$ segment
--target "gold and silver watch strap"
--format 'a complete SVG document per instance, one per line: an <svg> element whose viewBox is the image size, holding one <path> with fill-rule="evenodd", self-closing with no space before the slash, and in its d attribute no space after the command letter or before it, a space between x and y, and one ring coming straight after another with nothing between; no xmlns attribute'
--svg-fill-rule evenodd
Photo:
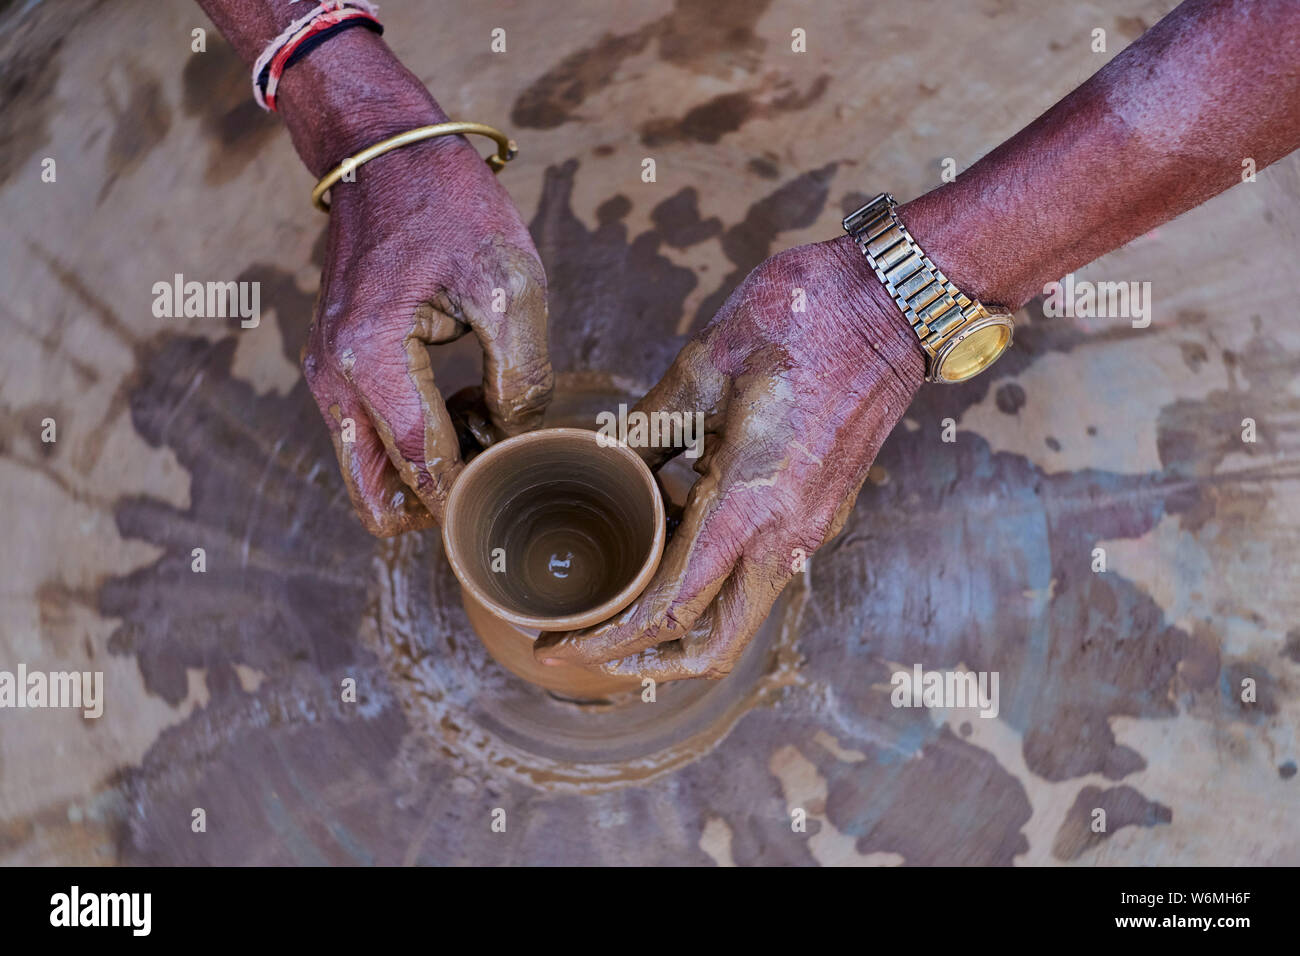
<svg viewBox="0 0 1300 956"><path fill-rule="evenodd" d="M931 355L950 337L960 331L971 318L988 314L984 307L961 292L924 253L894 212L897 202L885 192L843 220L843 227L859 246L879 279L905 316L921 343Z"/></svg>

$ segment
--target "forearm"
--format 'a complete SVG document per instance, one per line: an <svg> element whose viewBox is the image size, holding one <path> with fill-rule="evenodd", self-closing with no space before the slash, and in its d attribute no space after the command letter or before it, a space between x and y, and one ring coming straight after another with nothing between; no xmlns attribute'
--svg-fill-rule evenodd
<svg viewBox="0 0 1300 956"><path fill-rule="evenodd" d="M899 214L922 247L959 287L984 301L1017 309L1051 282L1240 182L1247 157L1260 169L1300 147L1300 5L1291 0L1188 0L1052 109L951 182L903 206Z"/></svg>
<svg viewBox="0 0 1300 956"><path fill-rule="evenodd" d="M347 155L388 136L412 127L444 121L447 117L422 84L398 60L380 37L366 29L349 29L329 39L283 73L276 102L301 158L314 175L320 176ZM281 0L197 0L240 57L251 67L264 48L291 22L309 12L312 5Z"/></svg>

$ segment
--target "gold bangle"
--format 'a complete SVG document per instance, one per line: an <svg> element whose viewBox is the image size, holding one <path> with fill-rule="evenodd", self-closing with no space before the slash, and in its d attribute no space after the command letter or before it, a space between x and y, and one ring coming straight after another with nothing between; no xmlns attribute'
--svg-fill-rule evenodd
<svg viewBox="0 0 1300 956"><path fill-rule="evenodd" d="M499 172L518 152L517 144L497 129L483 124L461 121L450 121L409 130L381 141L344 160L320 180L312 191L312 202L320 211L329 212L329 205L323 196L349 172L361 165L396 148L425 140L443 136L469 133L487 136L494 140L498 147L498 152L486 158L486 162L494 172Z"/></svg>

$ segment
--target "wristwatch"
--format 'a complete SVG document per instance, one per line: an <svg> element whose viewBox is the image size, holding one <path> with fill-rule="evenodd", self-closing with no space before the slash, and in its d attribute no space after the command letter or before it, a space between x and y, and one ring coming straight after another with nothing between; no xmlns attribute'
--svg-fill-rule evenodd
<svg viewBox="0 0 1300 956"><path fill-rule="evenodd" d="M897 202L885 192L844 219L843 228L856 241L875 273L912 327L926 355L926 381L952 384L965 381L991 365L1011 344L1014 329L1013 316L995 306L986 306L961 292L929 259L896 215Z"/></svg>

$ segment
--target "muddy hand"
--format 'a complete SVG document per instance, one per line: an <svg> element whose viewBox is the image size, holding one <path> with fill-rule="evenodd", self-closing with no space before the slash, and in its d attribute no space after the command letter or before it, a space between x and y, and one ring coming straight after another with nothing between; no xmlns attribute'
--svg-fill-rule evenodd
<svg viewBox="0 0 1300 956"><path fill-rule="evenodd" d="M636 407L644 412L704 412L706 420L705 452L695 466L699 476L690 493L681 525L667 546L659 571L639 600L611 622L583 631L542 636L534 651L540 660L562 660L596 667L608 673L666 679L725 676L734 665L784 587L803 562L841 529L881 443L901 416L923 379L924 365L918 344L848 237L786 251L762 263L733 294L708 328L684 348L665 377ZM643 450L652 466L660 465L677 450Z"/></svg>
<svg viewBox="0 0 1300 956"><path fill-rule="evenodd" d="M547 352L546 276L529 235L505 191L474 148L461 137L447 137L396 150L358 168L354 183L339 183L332 191L326 262L314 321L303 355L304 374L329 426L351 500L368 530L384 537L441 521L444 500L462 464L456 434L433 375L428 346L449 342L472 330L484 348L483 394L494 427L509 436L538 426L552 392L553 380Z"/></svg>

